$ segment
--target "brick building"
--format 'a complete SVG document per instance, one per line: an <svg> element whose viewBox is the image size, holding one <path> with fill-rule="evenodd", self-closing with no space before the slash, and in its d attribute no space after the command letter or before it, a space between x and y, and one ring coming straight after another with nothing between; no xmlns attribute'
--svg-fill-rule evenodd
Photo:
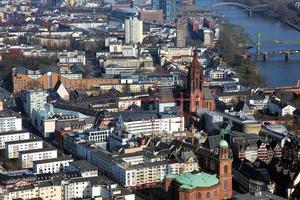
<svg viewBox="0 0 300 200"><path fill-rule="evenodd" d="M13 69L12 77L13 87L13 93L17 93L25 89L32 89L38 87L44 89L49 89L54 88L58 80L60 80L66 88L71 89L89 89L98 85L103 85L116 84L120 83L118 79L102 78L97 78L75 79L67 79L53 67L46 67L36 71L28 70L23 67L17 67Z"/></svg>
<svg viewBox="0 0 300 200"><path fill-rule="evenodd" d="M212 199L216 200L227 199L232 199L232 161L229 157L229 152L228 143L224 140L219 141L218 160L218 174L210 174L202 172L193 172L183 173L177 176L167 176L164 183L164 192L169 193L171 199L178 200L187 200L200 199L205 200Z"/></svg>
<svg viewBox="0 0 300 200"><path fill-rule="evenodd" d="M211 111L215 110L216 106L215 101L209 89L209 88L203 86L204 81L204 77L203 68L199 62L198 61L197 55L196 51L189 70L188 77L188 90L186 95L188 96L190 100L189 101L187 106L185 107L189 107L189 113L194 113L195 111L196 113L199 108L205 108Z"/></svg>
<svg viewBox="0 0 300 200"><path fill-rule="evenodd" d="M161 10L142 10L139 12L139 16L140 20L145 21L151 21L162 22L163 20L163 11Z"/></svg>

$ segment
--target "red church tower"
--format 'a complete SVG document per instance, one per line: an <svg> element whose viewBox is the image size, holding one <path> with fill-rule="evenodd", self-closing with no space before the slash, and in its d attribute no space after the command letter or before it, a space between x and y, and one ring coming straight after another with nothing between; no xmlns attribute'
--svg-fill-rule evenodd
<svg viewBox="0 0 300 200"><path fill-rule="evenodd" d="M229 157L229 147L228 143L224 140L221 140L219 143L219 153L218 151L219 157L219 174L218 172L220 183L220 199L231 199L232 197L232 161Z"/></svg>
<svg viewBox="0 0 300 200"><path fill-rule="evenodd" d="M203 87L204 79L203 68L198 61L197 54L196 50L194 56L194 57L189 70L188 75L188 94L190 99L189 102L189 112L191 113L195 112L200 108L206 108L209 110L215 110L215 100L212 98L206 98L204 90L207 89L207 91L211 96L209 89Z"/></svg>

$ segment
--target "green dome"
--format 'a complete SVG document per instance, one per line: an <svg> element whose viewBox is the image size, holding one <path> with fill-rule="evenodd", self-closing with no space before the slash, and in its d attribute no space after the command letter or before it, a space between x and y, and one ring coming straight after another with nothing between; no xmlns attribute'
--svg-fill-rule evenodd
<svg viewBox="0 0 300 200"><path fill-rule="evenodd" d="M229 146L227 142L225 140L221 140L219 143L219 146L222 147L228 147Z"/></svg>
<svg viewBox="0 0 300 200"><path fill-rule="evenodd" d="M175 180L180 184L180 188L185 189L193 189L199 187L211 187L216 185L219 183L219 179L218 179L216 174L211 175L203 172L197 173L185 172L187 173L183 173L177 176L176 176Z"/></svg>

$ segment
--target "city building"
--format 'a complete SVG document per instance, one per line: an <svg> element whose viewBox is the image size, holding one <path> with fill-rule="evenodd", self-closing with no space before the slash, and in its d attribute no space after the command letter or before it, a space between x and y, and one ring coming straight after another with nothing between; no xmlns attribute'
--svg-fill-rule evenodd
<svg viewBox="0 0 300 200"><path fill-rule="evenodd" d="M170 133L183 131L184 123L184 117L179 115L179 113L162 113L147 111L148 112L142 111L138 111L132 112L126 111L120 113L117 123L117 127L122 128L129 133L136 135L147 135L158 134L158 133L162 134L166 134Z"/></svg>
<svg viewBox="0 0 300 200"><path fill-rule="evenodd" d="M30 132L23 130L19 131L14 131L4 132L0 131L0 149L5 149L5 146L6 142L16 141L29 140L31 135Z"/></svg>
<svg viewBox="0 0 300 200"><path fill-rule="evenodd" d="M163 22L164 17L163 12L162 10L140 10L139 13L139 19L143 21L154 22L161 22L159 23ZM152 0L154 1L156 1L154 0ZM157 1L159 0L156 0Z"/></svg>
<svg viewBox="0 0 300 200"><path fill-rule="evenodd" d="M163 0L159 1L160 3L160 9L162 9L164 14L165 19L170 20L175 20L176 16L176 0Z"/></svg>
<svg viewBox="0 0 300 200"><path fill-rule="evenodd" d="M69 166L69 163L73 161L74 160L70 157L64 156L60 157L51 159L43 160L33 161L33 170L32 168L33 173L38 174L57 173L67 171Z"/></svg>
<svg viewBox="0 0 300 200"><path fill-rule="evenodd" d="M112 133L112 129L110 129L107 127L103 128L94 128L85 130L84 135L84 139L88 141L91 141L96 143L101 142L106 142L109 135L110 134Z"/></svg>
<svg viewBox="0 0 300 200"><path fill-rule="evenodd" d="M103 78L95 78L75 79L71 79L65 78L61 72L55 67L44 67L39 70L34 71L25 69L24 67L17 67L13 69L12 77L13 87L13 93L18 93L26 89L33 89L37 87L44 89L53 89L59 79L67 89L90 89L91 87L104 86L115 84L119 84L119 79Z"/></svg>
<svg viewBox="0 0 300 200"><path fill-rule="evenodd" d="M183 47L187 46L186 45L187 28L187 26L186 22L182 22L181 21L177 22L176 27L176 46L180 48Z"/></svg>
<svg viewBox="0 0 300 200"><path fill-rule="evenodd" d="M86 65L86 61L85 52L77 51L63 51L58 53L58 65L67 65L82 64L84 66Z"/></svg>
<svg viewBox="0 0 300 200"><path fill-rule="evenodd" d="M82 177L97 177L98 175L98 167L92 164L86 160L77 160L79 161L74 161L69 164L68 170L71 171L76 171L80 173Z"/></svg>
<svg viewBox="0 0 300 200"><path fill-rule="evenodd" d="M36 130L40 132L43 137L47 138L54 134L55 130L58 129L58 130L62 127L69 127L74 131L82 132L86 129L88 129L92 127L94 123L95 118L83 114L79 112L68 110L61 109L57 108L54 108L52 104L47 104L43 107L41 107L33 110L31 120L32 124L36 129Z"/></svg>
<svg viewBox="0 0 300 200"><path fill-rule="evenodd" d="M22 118L21 118L17 116L11 112L4 111L0 111L0 134L5 133L3 132L17 131L21 131L22 129Z"/></svg>
<svg viewBox="0 0 300 200"><path fill-rule="evenodd" d="M41 149L34 149L25 151L21 151L19 154L19 161L21 162L22 168L32 168L33 166L33 162L35 161L51 159L57 158L57 149L51 148L45 148Z"/></svg>
<svg viewBox="0 0 300 200"><path fill-rule="evenodd" d="M14 158L18 158L20 153L21 152L29 150L42 149L43 147L43 141L39 139L27 139L29 140L24 140L16 141L6 142L5 147L5 151L6 157L10 159Z"/></svg>
<svg viewBox="0 0 300 200"><path fill-rule="evenodd" d="M133 44L142 43L143 41L143 21L140 20L135 18L125 19L125 43L128 44Z"/></svg>
<svg viewBox="0 0 300 200"><path fill-rule="evenodd" d="M137 188L141 188L149 186L154 186L163 181L168 174L176 175L185 172L191 172L199 169L198 162L193 152L183 152L177 156L177 159L168 159L163 151L154 152L158 153L156 157L152 157L153 153L145 154L142 152L131 153L123 155L118 155L102 150L96 150L92 152L91 159L91 163L99 167L100 171L111 175L117 182L123 186L128 187Z"/></svg>
<svg viewBox="0 0 300 200"><path fill-rule="evenodd" d="M3 99L2 101L0 98L0 111L3 111L4 107Z"/></svg>
<svg viewBox="0 0 300 200"><path fill-rule="evenodd" d="M48 93L44 90L38 89L40 90L26 90L21 93L21 97L23 104L24 110L26 114L26 115L31 116L33 109L38 109L44 107L44 106L47 102Z"/></svg>
<svg viewBox="0 0 300 200"><path fill-rule="evenodd" d="M287 115L293 116L293 112L297 109L294 106L287 104L284 103L277 98L270 98L268 102L267 108L270 112L272 114L278 115L280 117Z"/></svg>

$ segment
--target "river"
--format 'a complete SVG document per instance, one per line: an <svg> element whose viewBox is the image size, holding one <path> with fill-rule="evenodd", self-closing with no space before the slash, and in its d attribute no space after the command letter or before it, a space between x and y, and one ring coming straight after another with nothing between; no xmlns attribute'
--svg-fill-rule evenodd
<svg viewBox="0 0 300 200"><path fill-rule="evenodd" d="M277 20L263 16L263 15L258 13L254 13L251 19L247 13L236 8L235 9L224 11L220 11L230 23L238 25L244 28L249 35L251 39L255 42L257 37L257 32L261 33L261 41L286 40L300 40L300 32L281 22ZM295 85L300 78L300 55L291 55L289 62L285 62L284 55L277 55L275 56L270 56L266 62L263 61L262 58L258 61L260 68L260 74L266 79L266 83L268 87L286 86ZM262 46L260 50L285 50L300 49L300 45L283 45L279 46L272 45L268 46ZM222 0L196 0L197 5L204 8L214 3L220 2ZM250 49L251 52L255 52L255 49Z"/></svg>

